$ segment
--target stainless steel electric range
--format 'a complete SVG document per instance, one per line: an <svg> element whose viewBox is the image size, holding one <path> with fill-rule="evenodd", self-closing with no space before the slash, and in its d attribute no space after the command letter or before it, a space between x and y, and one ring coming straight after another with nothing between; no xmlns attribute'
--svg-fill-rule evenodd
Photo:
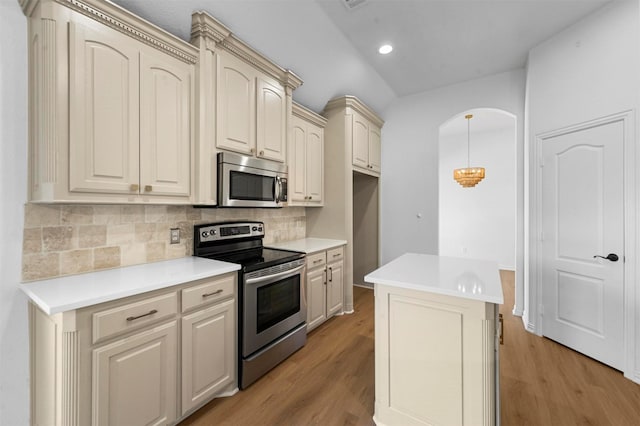
<svg viewBox="0 0 640 426"><path fill-rule="evenodd" d="M305 292L305 253L262 247L265 230L264 222L246 222L229 222L198 225L194 227L194 255L224 261L241 264L238 280L239 295L238 299L239 387L244 389L304 345L306 341L306 320L307 312Z"/></svg>

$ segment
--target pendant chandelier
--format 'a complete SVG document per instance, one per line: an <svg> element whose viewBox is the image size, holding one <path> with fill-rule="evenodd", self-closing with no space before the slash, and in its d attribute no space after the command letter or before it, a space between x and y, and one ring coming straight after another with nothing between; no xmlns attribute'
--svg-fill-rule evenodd
<svg viewBox="0 0 640 426"><path fill-rule="evenodd" d="M453 174L454 179L463 187L475 187L485 176L485 169L482 167L470 167L470 121L473 116L471 113L465 116L467 120L467 132L468 136L467 141L467 167L465 168L454 169Z"/></svg>

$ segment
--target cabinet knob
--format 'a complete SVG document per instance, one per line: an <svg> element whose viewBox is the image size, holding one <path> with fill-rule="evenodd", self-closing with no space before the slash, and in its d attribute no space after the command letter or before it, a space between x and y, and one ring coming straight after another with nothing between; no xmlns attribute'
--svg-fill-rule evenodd
<svg viewBox="0 0 640 426"><path fill-rule="evenodd" d="M250 151L251 154L254 154L255 153L255 149L253 148L251 148Z"/></svg>
<svg viewBox="0 0 640 426"><path fill-rule="evenodd" d="M262 149L259 153L259 156L264 156L264 152Z"/></svg>
<svg viewBox="0 0 640 426"><path fill-rule="evenodd" d="M312 200L312 196L309 196L308 199L311 200Z"/></svg>
<svg viewBox="0 0 640 426"><path fill-rule="evenodd" d="M137 184L131 184L130 187L130 191L137 192L139 189L139 185Z"/></svg>
<svg viewBox="0 0 640 426"><path fill-rule="evenodd" d="M144 190L146 192L151 192L152 190L152 185L145 185Z"/></svg>

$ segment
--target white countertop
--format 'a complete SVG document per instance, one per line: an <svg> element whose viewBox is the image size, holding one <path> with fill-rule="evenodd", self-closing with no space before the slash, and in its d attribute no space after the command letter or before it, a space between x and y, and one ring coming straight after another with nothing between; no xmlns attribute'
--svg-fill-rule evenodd
<svg viewBox="0 0 640 426"><path fill-rule="evenodd" d="M323 251L342 246L347 244L347 240L339 240L319 238L303 238L305 239L294 240L280 243L270 244L269 247L288 250L303 252L307 254Z"/></svg>
<svg viewBox="0 0 640 426"><path fill-rule="evenodd" d="M397 287L434 293L499 304L503 304L503 295L497 262L419 254L407 253L394 260L365 276L365 282L388 285Z"/></svg>
<svg viewBox="0 0 640 426"><path fill-rule="evenodd" d="M187 257L177 259L106 270L19 284L22 291L47 314L51 315L92 305L139 294L239 270L241 265L196 257Z"/></svg>

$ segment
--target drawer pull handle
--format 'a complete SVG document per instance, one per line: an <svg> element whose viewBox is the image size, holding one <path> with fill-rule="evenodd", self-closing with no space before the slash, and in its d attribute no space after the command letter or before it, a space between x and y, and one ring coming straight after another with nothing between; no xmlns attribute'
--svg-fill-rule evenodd
<svg viewBox="0 0 640 426"><path fill-rule="evenodd" d="M318 259L314 261L313 260L313 264L318 264L316 263L322 262L322 259Z"/></svg>
<svg viewBox="0 0 640 426"><path fill-rule="evenodd" d="M503 315L499 313L500 334L499 337L499 344L502 345L504 344L504 326Z"/></svg>
<svg viewBox="0 0 640 426"><path fill-rule="evenodd" d="M341 254L339 253L335 253L337 254L333 254L333 258L335 258L341 256Z"/></svg>
<svg viewBox="0 0 640 426"><path fill-rule="evenodd" d="M223 289L219 289L215 291L214 292L202 294L203 299L204 298L215 295L219 294L223 292Z"/></svg>
<svg viewBox="0 0 640 426"><path fill-rule="evenodd" d="M154 309L148 312L148 313L136 316L131 316L126 318L126 321L130 322L147 316L152 315L158 312L156 309Z"/></svg>

